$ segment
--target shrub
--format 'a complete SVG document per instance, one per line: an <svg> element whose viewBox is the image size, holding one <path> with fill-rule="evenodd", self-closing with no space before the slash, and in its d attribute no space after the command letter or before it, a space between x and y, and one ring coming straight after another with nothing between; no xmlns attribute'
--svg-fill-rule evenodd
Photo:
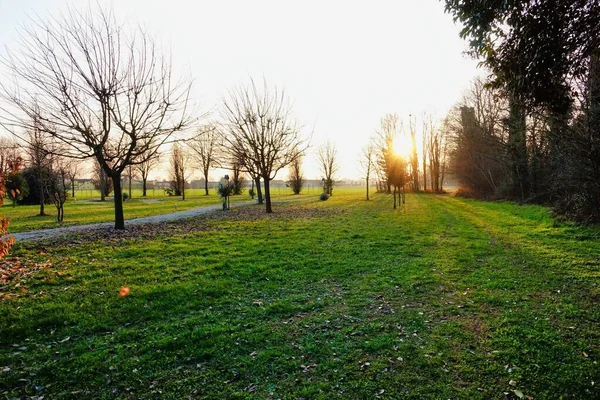
<svg viewBox="0 0 600 400"><path fill-rule="evenodd" d="M329 195L327 193L323 192L320 196L320 200L323 201L325 201L329 199Z"/></svg>
<svg viewBox="0 0 600 400"><path fill-rule="evenodd" d="M129 198L128 194L125 192L123 192L122 195L122 200L125 201Z"/></svg>
<svg viewBox="0 0 600 400"><path fill-rule="evenodd" d="M19 202L29 194L29 186L23 174L19 173L13 174L8 174L5 179L5 189L8 196L12 201L14 207L17 202Z"/></svg>
<svg viewBox="0 0 600 400"><path fill-rule="evenodd" d="M221 198L228 197L232 195L234 191L234 186L233 182L226 180L222 179L219 183L217 190L217 193Z"/></svg>
<svg viewBox="0 0 600 400"><path fill-rule="evenodd" d="M476 198L476 196L472 189L465 187L461 186L454 192L454 196L458 197L467 198Z"/></svg>

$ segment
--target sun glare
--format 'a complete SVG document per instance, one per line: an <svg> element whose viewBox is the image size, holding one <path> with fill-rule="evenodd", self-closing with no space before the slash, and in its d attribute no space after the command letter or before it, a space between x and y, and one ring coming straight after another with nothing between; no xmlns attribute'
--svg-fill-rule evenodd
<svg viewBox="0 0 600 400"><path fill-rule="evenodd" d="M411 152L412 144L410 137L404 135L395 139L393 147L394 153L399 156L406 158L410 156Z"/></svg>

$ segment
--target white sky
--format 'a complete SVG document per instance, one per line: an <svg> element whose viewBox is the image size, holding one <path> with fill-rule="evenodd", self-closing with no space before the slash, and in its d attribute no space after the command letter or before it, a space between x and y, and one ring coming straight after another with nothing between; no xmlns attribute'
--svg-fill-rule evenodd
<svg viewBox="0 0 600 400"><path fill-rule="evenodd" d="M308 135L313 128L312 148L305 161L305 172L308 178L319 178L314 155L318 145L329 139L336 144L340 158L340 177L355 177L359 175L356 161L360 150L377 127L382 116L389 112L397 112L407 124L409 114L420 116L427 109L440 119L459 98L477 72L475 62L462 54L468 45L457 36L460 28L453 23L451 16L443 13L443 2L437 0L303 1L231 0L194 1L174 0L126 0L112 1L98 0L99 4L112 3L118 19L142 24L170 48L177 71L194 79L193 96L203 111L216 111L228 89L253 77L260 80L264 76L269 83L283 87L294 102L294 112ZM35 13L43 18L49 14L58 14L68 2L62 0L0 0L0 54L4 54L4 47L15 48L16 27L27 21L27 14ZM71 2L75 7L88 7L88 1ZM155 176L166 177L165 172L157 172Z"/></svg>

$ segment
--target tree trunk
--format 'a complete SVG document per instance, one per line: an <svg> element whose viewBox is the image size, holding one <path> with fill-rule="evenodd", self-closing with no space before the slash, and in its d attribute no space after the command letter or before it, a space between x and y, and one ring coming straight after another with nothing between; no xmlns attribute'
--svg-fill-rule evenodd
<svg viewBox="0 0 600 400"><path fill-rule="evenodd" d="M393 209L396 209L397 208L396 199L396 188L394 188L393 193Z"/></svg>
<svg viewBox="0 0 600 400"><path fill-rule="evenodd" d="M366 179L366 200L368 201L370 200L369 195L369 174L367 174Z"/></svg>
<svg viewBox="0 0 600 400"><path fill-rule="evenodd" d="M75 198L75 181L73 180L71 180L72 197L73 198Z"/></svg>
<svg viewBox="0 0 600 400"><path fill-rule="evenodd" d="M427 183L426 170L427 172L426 164L425 151L423 151L423 189L426 193L427 189Z"/></svg>
<svg viewBox="0 0 600 400"><path fill-rule="evenodd" d="M120 173L113 172L115 173L112 177L114 192L114 202L115 220L115 224L114 228L117 230L124 230L125 228L124 216L123 207L121 181L121 177Z"/></svg>
<svg viewBox="0 0 600 400"><path fill-rule="evenodd" d="M38 167L39 176L38 177L39 181L40 209L39 215L44 217L45 213L45 204L44 177L42 176L42 172L41 167Z"/></svg>
<svg viewBox="0 0 600 400"><path fill-rule="evenodd" d="M105 201L106 181L105 173L101 166L100 169L100 186L101 196L100 200L103 201ZM120 181L119 182L119 189L120 187ZM119 178L120 179L120 175Z"/></svg>
<svg viewBox="0 0 600 400"><path fill-rule="evenodd" d="M526 135L526 118L523 104L512 95L509 101L510 114L508 124L508 151L512 182L512 195L520 197L524 201L529 191L529 178Z"/></svg>
<svg viewBox="0 0 600 400"><path fill-rule="evenodd" d="M182 194L182 201L186 200L185 199L185 178L182 182L182 186L181 190Z"/></svg>
<svg viewBox="0 0 600 400"><path fill-rule="evenodd" d="M255 181L257 192L258 204L263 204L263 198L261 186L259 177L257 177L256 176Z"/></svg>
<svg viewBox="0 0 600 400"><path fill-rule="evenodd" d="M416 150L413 146L413 155L411 159L411 166L413 181L413 191L415 192L419 192L420 190L419 180L418 161ZM413 138L413 142L414 144L414 140Z"/></svg>
<svg viewBox="0 0 600 400"><path fill-rule="evenodd" d="M131 169L129 174L128 181L128 194L130 200L132 196L132 178Z"/></svg>
<svg viewBox="0 0 600 400"><path fill-rule="evenodd" d="M268 178L263 177L264 181L265 196L266 212L267 213L272 213L272 209L270 191L270 183Z"/></svg>
<svg viewBox="0 0 600 400"><path fill-rule="evenodd" d="M432 190L435 190L435 186L434 177L435 173L434 168L435 170L435 165L434 161L430 156L430 169L429 167L430 173L430 182Z"/></svg>
<svg viewBox="0 0 600 400"><path fill-rule="evenodd" d="M143 177L142 180L142 192L143 190L142 196L145 197L147 196L147 177Z"/></svg>
<svg viewBox="0 0 600 400"><path fill-rule="evenodd" d="M40 210L39 214L40 216L44 216L45 214L45 197L43 193L43 189L41 189L40 194Z"/></svg>
<svg viewBox="0 0 600 400"><path fill-rule="evenodd" d="M445 176L446 168L446 164L444 160L444 162L442 166L441 176L440 181L440 190L442 193L443 189ZM444 159L445 160L445 157Z"/></svg>
<svg viewBox="0 0 600 400"><path fill-rule="evenodd" d="M205 171L204 174L205 183L204 184L205 192L205 196L207 196L209 195L208 178L208 171Z"/></svg>

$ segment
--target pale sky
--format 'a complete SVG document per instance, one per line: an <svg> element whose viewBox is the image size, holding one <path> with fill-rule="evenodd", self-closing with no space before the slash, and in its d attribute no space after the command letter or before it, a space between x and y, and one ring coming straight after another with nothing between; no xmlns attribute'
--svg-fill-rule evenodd
<svg viewBox="0 0 600 400"><path fill-rule="evenodd" d="M436 0L304 1L239 0L235 1L133 0L106 1L98 0L99 4L112 4L118 19L142 24L170 49L177 73L194 79L192 92L194 101L206 112L213 111L217 114L222 98L231 87L248 81L250 77L283 87L294 104L294 115L304 125L307 136L314 129L311 149L305 160L305 173L308 178L320 178L315 160L316 148L326 140L334 141L340 156L340 178L359 177L356 159L360 151L379 124L380 118L386 113L397 112L408 125L408 114L420 116L427 109L440 119L460 97L472 78L477 75L476 62L463 55L468 46L458 35L460 27L454 24L451 16L443 13L443 2ZM27 14L36 14L43 18L50 14L57 14L68 4L83 8L96 2L53 0L0 0L0 55L5 53L4 47L15 48L16 27L27 22ZM166 177L165 172L157 172L155 176Z"/></svg>

